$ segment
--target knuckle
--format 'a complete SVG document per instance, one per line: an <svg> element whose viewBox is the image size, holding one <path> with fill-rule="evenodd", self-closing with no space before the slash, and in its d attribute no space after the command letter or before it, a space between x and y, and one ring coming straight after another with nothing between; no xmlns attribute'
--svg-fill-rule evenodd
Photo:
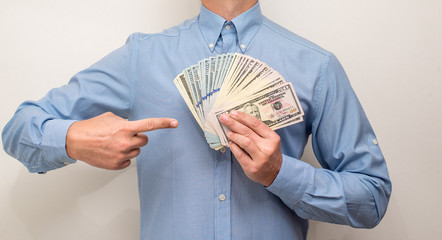
<svg viewBox="0 0 442 240"><path fill-rule="evenodd" d="M131 164L131 160L126 160L128 161L123 162L121 166L120 165L120 169L123 169L129 167Z"/></svg>
<svg viewBox="0 0 442 240"><path fill-rule="evenodd" d="M128 142L124 141L122 141L118 143L118 149L121 151L127 151L125 150L129 149L129 145Z"/></svg>
<svg viewBox="0 0 442 240"><path fill-rule="evenodd" d="M241 159L246 155L241 151L236 151L235 155L236 155L237 158Z"/></svg>
<svg viewBox="0 0 442 240"><path fill-rule="evenodd" d="M116 170L120 169L121 167L122 162L125 161L126 157L124 154L119 154L117 158L112 161L111 165L111 169Z"/></svg>
<svg viewBox="0 0 442 240"><path fill-rule="evenodd" d="M270 155L268 154L272 152L272 148L267 145L264 145L260 147L261 152L265 155Z"/></svg>
<svg viewBox="0 0 442 240"><path fill-rule="evenodd" d="M147 145L149 141L149 138L145 135L146 136L142 136L140 141L140 145L143 146Z"/></svg>
<svg viewBox="0 0 442 240"><path fill-rule="evenodd" d="M278 143L281 141L280 136L279 135L275 133L275 135L274 133L272 137L273 141L274 141Z"/></svg>
<svg viewBox="0 0 442 240"><path fill-rule="evenodd" d="M253 143L252 142L250 138L245 138L244 141L244 146L248 147L249 146Z"/></svg>
<svg viewBox="0 0 442 240"><path fill-rule="evenodd" d="M128 157L127 154L123 153L120 153L118 159L117 157L117 162L115 162L119 165L121 165L121 162L125 161L125 159L126 161Z"/></svg>
<svg viewBox="0 0 442 240"><path fill-rule="evenodd" d="M244 137L250 138L252 135L252 130L248 129L246 129L243 134L243 136L246 136Z"/></svg>
<svg viewBox="0 0 442 240"><path fill-rule="evenodd" d="M106 112L101 115L101 116L110 118L114 118L118 116L111 112Z"/></svg>
<svg viewBox="0 0 442 240"><path fill-rule="evenodd" d="M131 158L133 158L139 155L141 151L140 148L137 148L133 150L131 156Z"/></svg>
<svg viewBox="0 0 442 240"><path fill-rule="evenodd" d="M111 161L111 165L119 165L121 161L123 161L126 157L126 155L124 153L120 152L116 152L113 157Z"/></svg>
<svg viewBox="0 0 442 240"><path fill-rule="evenodd" d="M110 164L109 162L108 169L112 170L116 170L120 168L119 167L118 161L112 161Z"/></svg>
<svg viewBox="0 0 442 240"><path fill-rule="evenodd" d="M274 153L280 146L280 136L276 134L274 134L268 139L271 141L267 141L266 144L262 144L260 147L261 152L265 155L268 156Z"/></svg>
<svg viewBox="0 0 442 240"><path fill-rule="evenodd" d="M156 123L155 119L150 118L152 119L147 119L145 122L145 126L148 131L154 130L155 129L157 124Z"/></svg>
<svg viewBox="0 0 442 240"><path fill-rule="evenodd" d="M274 151L276 149L273 143L269 143L265 144L262 144L264 145L260 146L261 151L264 153L270 153Z"/></svg>
<svg viewBox="0 0 442 240"><path fill-rule="evenodd" d="M260 127L262 123L261 120L257 119L258 118L253 118L250 123L252 127L252 128L256 128Z"/></svg>
<svg viewBox="0 0 442 240"><path fill-rule="evenodd" d="M151 129L152 128L152 124L151 121L147 121L145 122L146 128L147 129Z"/></svg>
<svg viewBox="0 0 442 240"><path fill-rule="evenodd" d="M127 132L131 132L132 130L131 126L127 124L121 124L117 129L116 131L121 132L125 132L123 133Z"/></svg>

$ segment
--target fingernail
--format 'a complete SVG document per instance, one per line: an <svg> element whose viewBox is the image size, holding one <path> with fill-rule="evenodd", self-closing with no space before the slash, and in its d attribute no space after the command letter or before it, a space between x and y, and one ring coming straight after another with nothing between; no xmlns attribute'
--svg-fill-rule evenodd
<svg viewBox="0 0 442 240"><path fill-rule="evenodd" d="M237 117L238 113L236 110L234 110L230 112L230 116L235 117Z"/></svg>
<svg viewBox="0 0 442 240"><path fill-rule="evenodd" d="M230 138L231 137L233 133L230 131L229 132L228 131L226 135L228 135L226 136Z"/></svg>
<svg viewBox="0 0 442 240"><path fill-rule="evenodd" d="M223 114L222 116L221 114L220 120L223 122L225 122L229 120L229 118L227 114Z"/></svg>
<svg viewBox="0 0 442 240"><path fill-rule="evenodd" d="M170 127L175 128L178 126L178 121L176 120L172 120L170 123Z"/></svg>

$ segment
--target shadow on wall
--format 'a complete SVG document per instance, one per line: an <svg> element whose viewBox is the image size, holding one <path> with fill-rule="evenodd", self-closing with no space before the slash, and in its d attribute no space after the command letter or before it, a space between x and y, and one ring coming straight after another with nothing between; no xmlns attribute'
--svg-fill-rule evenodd
<svg viewBox="0 0 442 240"><path fill-rule="evenodd" d="M49 172L45 175L31 174L24 168L20 171L10 195L12 208L19 218L29 234L33 239L38 240L65 239L139 239L139 218L138 201L134 202L134 198L138 200L136 189L136 168L134 162L130 168L120 171L106 171L77 163L76 165ZM135 186L126 187L128 183Z"/></svg>

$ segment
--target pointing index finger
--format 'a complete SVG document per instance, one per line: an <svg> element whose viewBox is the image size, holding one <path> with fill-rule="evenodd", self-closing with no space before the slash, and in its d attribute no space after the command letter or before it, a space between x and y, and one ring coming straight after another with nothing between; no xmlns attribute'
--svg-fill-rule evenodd
<svg viewBox="0 0 442 240"><path fill-rule="evenodd" d="M137 133L141 132L145 132L159 129L172 128L176 128L178 125L178 121L174 119L168 118L147 118L149 119L144 119L130 122L133 128L133 131Z"/></svg>

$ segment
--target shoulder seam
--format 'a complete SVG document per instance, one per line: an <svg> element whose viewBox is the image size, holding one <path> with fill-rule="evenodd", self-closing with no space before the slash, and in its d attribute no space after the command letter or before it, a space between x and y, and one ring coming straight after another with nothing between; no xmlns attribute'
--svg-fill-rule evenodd
<svg viewBox="0 0 442 240"><path fill-rule="evenodd" d="M331 53L327 58L321 70L321 73L319 81L317 88L319 89L315 90L313 101L314 101L314 118L313 127L317 126L319 124L318 119L319 112L320 106L320 102L319 98L321 97L323 89L325 82L325 75L330 63L331 57Z"/></svg>

